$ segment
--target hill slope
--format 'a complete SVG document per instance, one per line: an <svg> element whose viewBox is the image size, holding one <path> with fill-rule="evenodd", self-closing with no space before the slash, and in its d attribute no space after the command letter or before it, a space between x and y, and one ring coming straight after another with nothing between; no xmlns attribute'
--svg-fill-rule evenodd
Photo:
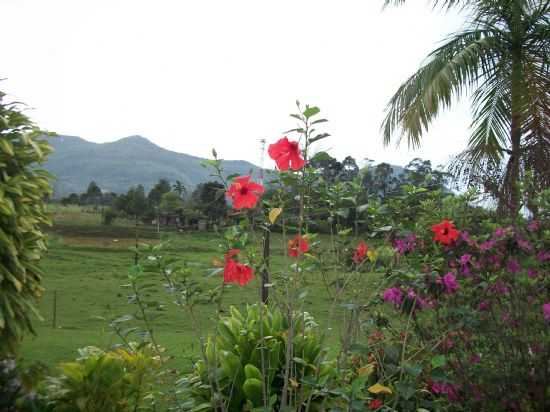
<svg viewBox="0 0 550 412"><path fill-rule="evenodd" d="M189 190L200 183L213 179L208 175L212 172L200 165L204 159L163 149L141 136L130 136L114 142L98 144L73 136L56 136L49 140L55 150L43 167L57 177L54 187L55 197L61 197L73 192L79 193L85 191L90 181L94 180L102 190L118 193L125 193L131 185L143 184L148 191L160 178L166 178L172 183L179 179ZM225 174L258 174L259 167L245 161L223 161Z"/></svg>

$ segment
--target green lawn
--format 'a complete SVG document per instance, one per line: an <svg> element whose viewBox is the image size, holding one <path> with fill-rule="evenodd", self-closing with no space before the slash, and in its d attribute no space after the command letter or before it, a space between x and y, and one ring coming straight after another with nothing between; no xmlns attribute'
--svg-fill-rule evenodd
<svg viewBox="0 0 550 412"><path fill-rule="evenodd" d="M35 322L37 337L30 336L25 339L21 353L24 361L41 361L51 366L59 362L74 359L78 348L89 345L106 347L117 341L109 326L109 320L134 311L134 307L127 303L128 290L120 287L127 282L127 275L135 257L130 249L135 242L135 229L125 222L119 222L111 227L100 226L100 214L84 213L77 209L61 209L54 212L55 224L50 231L49 250L41 264L45 274L43 281L46 291L39 305L44 320ZM170 354L177 358L176 366L184 366L188 358L197 353L197 333L194 329L187 313L181 312L164 291L160 277L152 276L152 280L159 285L152 293L153 297L166 303L166 310L154 323L155 333L161 345L165 346ZM220 277L207 277L213 258L223 258L218 246L219 234L194 232L190 233L169 233L161 236L170 239L169 253L176 255L193 264L194 276L206 285L212 286L220 282ZM309 282L305 308L314 315L321 325L325 327L331 302L319 274L308 274ZM260 283L256 280L242 288L232 285L225 292L223 304L226 308L230 305L241 307L258 301ZM204 330L212 330L215 309L213 305L203 305L198 312L199 321ZM283 243L280 235L274 235L272 242L273 264L275 268L282 267ZM143 241L149 243L159 242L155 228L138 227L138 231ZM362 274L354 288L374 283L378 275ZM53 323L54 294L57 298L57 316L55 329ZM331 333L331 344L338 344L338 333ZM341 325L338 320L333 324Z"/></svg>

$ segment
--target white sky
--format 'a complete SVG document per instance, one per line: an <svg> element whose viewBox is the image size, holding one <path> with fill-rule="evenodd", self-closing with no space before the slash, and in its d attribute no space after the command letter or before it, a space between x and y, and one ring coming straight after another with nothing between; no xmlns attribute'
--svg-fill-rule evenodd
<svg viewBox="0 0 550 412"><path fill-rule="evenodd" d="M403 165L416 156L431 159L435 165L446 161L466 145L470 116L467 100L439 118L424 140L423 149L412 152L405 146L383 148L380 127L386 103L399 85L418 68L423 59L444 36L456 29L462 20L459 16L432 10L426 0L409 0L409 6L382 10L383 0L16 0L0 0L0 31L3 37L0 58L0 87L12 98L23 101L33 108L29 115L43 128L63 134L76 135L95 142L112 141L130 135L139 134L168 149L208 158L213 146L223 158L260 162L260 138L274 141L295 124L288 114L295 110L294 100L319 106L330 121L323 128L333 136L323 141L322 147L340 159L349 154L359 160L366 158Z"/></svg>

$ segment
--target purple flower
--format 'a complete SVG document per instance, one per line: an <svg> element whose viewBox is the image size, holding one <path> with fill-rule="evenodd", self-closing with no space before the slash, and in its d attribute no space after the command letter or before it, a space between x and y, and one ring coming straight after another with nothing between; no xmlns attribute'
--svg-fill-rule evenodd
<svg viewBox="0 0 550 412"><path fill-rule="evenodd" d="M465 254L460 257L460 262L462 265L466 265L466 264L470 263L471 259L472 259L472 255L468 254Z"/></svg>
<svg viewBox="0 0 550 412"><path fill-rule="evenodd" d="M403 255L414 250L416 246L416 239L417 239L415 234L409 234L406 238L402 239L396 239L394 242L394 246L401 255Z"/></svg>
<svg viewBox="0 0 550 412"><path fill-rule="evenodd" d="M505 283L501 281L498 281L491 285L489 289L493 292L493 293L503 295L508 295L510 291L508 287Z"/></svg>
<svg viewBox="0 0 550 412"><path fill-rule="evenodd" d="M478 305L478 311L485 311L489 310L491 305L490 304L488 301L484 300L485 301L481 301Z"/></svg>
<svg viewBox="0 0 550 412"><path fill-rule="evenodd" d="M527 229L531 232L533 232L538 231L540 227L540 223L538 221L534 220L527 225Z"/></svg>
<svg viewBox="0 0 550 412"><path fill-rule="evenodd" d="M519 263L516 259L509 259L507 263L507 269L510 273L515 274L519 273L521 271L521 267Z"/></svg>
<svg viewBox="0 0 550 412"><path fill-rule="evenodd" d="M546 303L542 306L544 317L544 318L546 321L550 321L550 303Z"/></svg>
<svg viewBox="0 0 550 412"><path fill-rule="evenodd" d="M386 289L383 294L383 300L387 302L392 302L396 306L400 306L402 302L403 298L403 293L400 288L395 287L391 287L393 288Z"/></svg>
<svg viewBox="0 0 550 412"><path fill-rule="evenodd" d="M445 293L449 294L453 294L454 293L458 290L459 286L458 281L457 283L456 278L453 273L450 272L443 276L442 282L445 287Z"/></svg>
<svg viewBox="0 0 550 412"><path fill-rule="evenodd" d="M470 358L470 362L474 364L476 364L480 362L481 360L481 356L480 358L479 354L472 354Z"/></svg>
<svg viewBox="0 0 550 412"><path fill-rule="evenodd" d="M537 259L541 262L545 262L549 260L550 260L550 251L544 251L542 250L537 253Z"/></svg>
<svg viewBox="0 0 550 412"><path fill-rule="evenodd" d="M491 239L484 242L480 245L480 250L482 251L486 251L493 248L494 247L496 243L495 241Z"/></svg>
<svg viewBox="0 0 550 412"><path fill-rule="evenodd" d="M460 234L461 240L465 242L471 247L475 247L477 246L477 242L471 238L468 232L466 231L461 231Z"/></svg>
<svg viewBox="0 0 550 412"><path fill-rule="evenodd" d="M506 232L504 228L497 228L494 233L494 235L496 238L500 238L505 236L506 234Z"/></svg>
<svg viewBox="0 0 550 412"><path fill-rule="evenodd" d="M538 271L534 269L529 268L527 273L529 277L533 279L537 277L538 275Z"/></svg>
<svg viewBox="0 0 550 412"><path fill-rule="evenodd" d="M521 249L527 252L531 252L533 249L533 247L530 242L524 239L518 237L517 239L516 237L516 241L520 249Z"/></svg>
<svg viewBox="0 0 550 412"><path fill-rule="evenodd" d="M433 382L431 386L431 391L435 394L442 394L447 395L449 401L454 402L458 401L458 389L456 385L448 383L440 382Z"/></svg>

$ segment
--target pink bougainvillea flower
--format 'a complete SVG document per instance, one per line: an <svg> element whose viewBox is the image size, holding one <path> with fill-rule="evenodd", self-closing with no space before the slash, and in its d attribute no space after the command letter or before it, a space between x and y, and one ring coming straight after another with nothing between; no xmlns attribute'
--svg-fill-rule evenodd
<svg viewBox="0 0 550 412"><path fill-rule="evenodd" d="M230 198L233 202L233 206L235 209L250 208L254 208L259 200L259 196L265 191L264 187L258 183L252 182L250 176L239 176L241 177L236 177L226 193L226 196Z"/></svg>
<svg viewBox="0 0 550 412"><path fill-rule="evenodd" d="M507 269L510 273L515 274L519 273L521 271L521 267L519 263L516 259L509 259L507 263Z"/></svg>
<svg viewBox="0 0 550 412"><path fill-rule="evenodd" d="M415 234L409 234L406 238L402 239L396 239L394 242L394 246L397 250L399 254L403 255L414 250L416 246L416 242L417 238Z"/></svg>
<svg viewBox="0 0 550 412"><path fill-rule="evenodd" d="M359 264L364 260L368 250L368 248L367 244L363 241L361 241L356 248L352 259L357 264Z"/></svg>
<svg viewBox="0 0 550 412"><path fill-rule="evenodd" d="M519 248L526 252L531 252L533 249L533 247L529 241L520 237L516 237L516 241L518 245Z"/></svg>
<svg viewBox="0 0 550 412"><path fill-rule="evenodd" d="M432 226L432 230L434 234L434 239L435 241L447 246L453 243L459 238L460 232L456 228L453 223L453 222L445 219L440 223Z"/></svg>
<svg viewBox="0 0 550 412"><path fill-rule="evenodd" d="M379 399L374 399L369 402L368 407L371 410L376 410L382 407L383 405L383 401Z"/></svg>
<svg viewBox="0 0 550 412"><path fill-rule="evenodd" d="M279 170L286 171L290 168L296 171L304 167L305 161L302 156L298 141L289 141L287 137L285 137L272 144L269 146L268 151L269 156L275 161Z"/></svg>
<svg viewBox="0 0 550 412"><path fill-rule="evenodd" d="M297 258L301 254L307 253L309 249L309 245L306 239L299 235L298 234L295 238L288 241L288 256Z"/></svg>
<svg viewBox="0 0 550 412"><path fill-rule="evenodd" d="M538 221L534 220L528 223L527 228L530 232L533 232L538 231L540 227L540 223Z"/></svg>
<svg viewBox="0 0 550 412"><path fill-rule="evenodd" d="M550 260L550 251L544 251L542 250L537 253L537 260L539 260L539 262L545 262L549 260Z"/></svg>
<svg viewBox="0 0 550 412"><path fill-rule="evenodd" d="M473 239L472 239L467 231L462 231L460 234L460 239L465 242L470 246L473 247L477 247L477 242Z"/></svg>
<svg viewBox="0 0 550 412"><path fill-rule="evenodd" d="M445 293L449 294L453 294L454 293L459 289L459 285L454 274L450 272L449 273L448 273L442 278L442 282L445 288Z"/></svg>
<svg viewBox="0 0 550 412"><path fill-rule="evenodd" d="M466 265L466 264L470 263L471 259L472 259L472 255L470 254L465 254L460 257L460 262L462 265Z"/></svg>
<svg viewBox="0 0 550 412"><path fill-rule="evenodd" d="M547 321L550 321L550 303L545 303L542 308L543 310L544 319Z"/></svg>
<svg viewBox="0 0 550 412"><path fill-rule="evenodd" d="M446 395L451 402L455 402L459 400L458 393L458 388L455 384L440 382L433 382L431 385L431 391L435 394L441 394Z"/></svg>
<svg viewBox="0 0 550 412"><path fill-rule="evenodd" d="M538 275L538 271L534 269L530 268L529 268L527 272L528 277L532 279L535 279Z"/></svg>
<svg viewBox="0 0 550 412"><path fill-rule="evenodd" d="M494 235L496 238L500 238L505 236L506 234L506 230L503 228L497 228L494 233Z"/></svg>
<svg viewBox="0 0 550 412"><path fill-rule="evenodd" d="M488 241L483 242L479 247L481 251L486 251L492 249L496 244L497 243L493 240L486 240Z"/></svg>
<svg viewBox="0 0 550 412"><path fill-rule="evenodd" d="M503 295L508 295L510 292L508 285L503 282L499 280L489 287L490 291L496 294Z"/></svg>
<svg viewBox="0 0 550 412"><path fill-rule="evenodd" d="M400 306L403 300L403 293L401 289L396 287L391 287L393 288L386 289L383 294L383 299L384 301L394 303L395 306Z"/></svg>
<svg viewBox="0 0 550 412"><path fill-rule="evenodd" d="M489 310L491 306L489 302L484 300L485 301L481 301L478 305L478 311L487 311Z"/></svg>
<svg viewBox="0 0 550 412"><path fill-rule="evenodd" d="M246 285L253 277L253 270L250 266L236 261L230 258L226 258L224 269L224 283L236 283L242 286Z"/></svg>

